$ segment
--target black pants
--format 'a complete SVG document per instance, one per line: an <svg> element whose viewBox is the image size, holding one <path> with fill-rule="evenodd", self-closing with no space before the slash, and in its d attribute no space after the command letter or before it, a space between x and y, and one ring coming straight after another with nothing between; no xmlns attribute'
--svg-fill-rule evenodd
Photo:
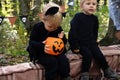
<svg viewBox="0 0 120 80"><path fill-rule="evenodd" d="M39 63L43 65L45 69L45 76L46 80L55 80L55 79L58 73L61 77L68 77L70 72L70 67L68 59L64 54L57 56L52 56L45 54L41 54L39 58Z"/></svg>
<svg viewBox="0 0 120 80"><path fill-rule="evenodd" d="M100 66L103 70L108 68L108 64L103 54L100 49L97 45L85 45L87 46L83 45L85 46L80 46L80 54L82 55L83 59L82 64L82 68L81 72L89 72L89 71L91 64L93 58L97 64L100 65Z"/></svg>

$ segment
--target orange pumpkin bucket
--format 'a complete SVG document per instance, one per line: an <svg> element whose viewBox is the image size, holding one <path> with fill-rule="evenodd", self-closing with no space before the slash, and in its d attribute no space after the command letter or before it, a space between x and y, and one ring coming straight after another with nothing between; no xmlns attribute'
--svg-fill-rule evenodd
<svg viewBox="0 0 120 80"><path fill-rule="evenodd" d="M50 47L49 53L46 54L54 55L58 55L62 53L64 49L64 41L63 43L62 39L53 37L48 37L46 40L46 41L45 45L49 45Z"/></svg>

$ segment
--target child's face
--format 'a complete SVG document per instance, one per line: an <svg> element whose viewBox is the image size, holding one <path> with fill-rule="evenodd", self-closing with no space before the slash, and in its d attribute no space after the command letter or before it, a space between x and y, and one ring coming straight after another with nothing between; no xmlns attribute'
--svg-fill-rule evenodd
<svg viewBox="0 0 120 80"><path fill-rule="evenodd" d="M80 6L84 13L88 15L89 15L93 14L96 10L97 2L97 0L86 0L82 3L84 4L80 4L82 5Z"/></svg>
<svg viewBox="0 0 120 80"><path fill-rule="evenodd" d="M46 30L50 32L55 30L59 27L53 24L48 23L50 22L45 22L45 26Z"/></svg>

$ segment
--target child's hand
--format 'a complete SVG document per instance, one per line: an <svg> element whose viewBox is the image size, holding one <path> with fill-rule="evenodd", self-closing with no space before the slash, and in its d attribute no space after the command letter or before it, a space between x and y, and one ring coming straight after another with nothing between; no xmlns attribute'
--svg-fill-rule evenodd
<svg viewBox="0 0 120 80"><path fill-rule="evenodd" d="M45 45L44 50L45 53L49 53L50 47L49 45Z"/></svg>
<svg viewBox="0 0 120 80"><path fill-rule="evenodd" d="M50 47L49 49L49 45L45 45L44 47L44 51L45 53L49 53ZM43 41L44 45L46 42L47 41Z"/></svg>
<svg viewBox="0 0 120 80"><path fill-rule="evenodd" d="M73 52L75 53L79 53L81 51L78 49L74 49Z"/></svg>
<svg viewBox="0 0 120 80"><path fill-rule="evenodd" d="M45 41L41 42L44 44L47 42Z"/></svg>
<svg viewBox="0 0 120 80"><path fill-rule="evenodd" d="M64 36L64 31L60 31L62 32L58 34L59 39L60 38L63 38Z"/></svg>

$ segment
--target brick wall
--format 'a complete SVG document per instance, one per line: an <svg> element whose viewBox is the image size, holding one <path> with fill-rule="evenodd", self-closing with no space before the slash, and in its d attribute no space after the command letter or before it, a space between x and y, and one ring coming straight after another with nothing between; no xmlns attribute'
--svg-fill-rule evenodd
<svg viewBox="0 0 120 80"><path fill-rule="evenodd" d="M30 62L28 63L23 63L15 65L9 66L0 67L0 80L44 80L44 67L43 69L42 65L38 64L34 65L34 64ZM101 47L101 49L103 52L111 68L120 74L120 46L118 45L114 45L112 46L107 46L107 47L105 46ZM69 57L70 65L70 70L71 68L70 74L73 79L74 80L78 80L80 73L80 68L82 60L82 57L80 55L72 54L72 53L70 50L67 55L68 59ZM102 77L101 71L99 67L99 66L94 63L94 60L93 60L90 71L90 77L93 78L95 79L93 80L100 80ZM106 80L105 78L104 80Z"/></svg>

